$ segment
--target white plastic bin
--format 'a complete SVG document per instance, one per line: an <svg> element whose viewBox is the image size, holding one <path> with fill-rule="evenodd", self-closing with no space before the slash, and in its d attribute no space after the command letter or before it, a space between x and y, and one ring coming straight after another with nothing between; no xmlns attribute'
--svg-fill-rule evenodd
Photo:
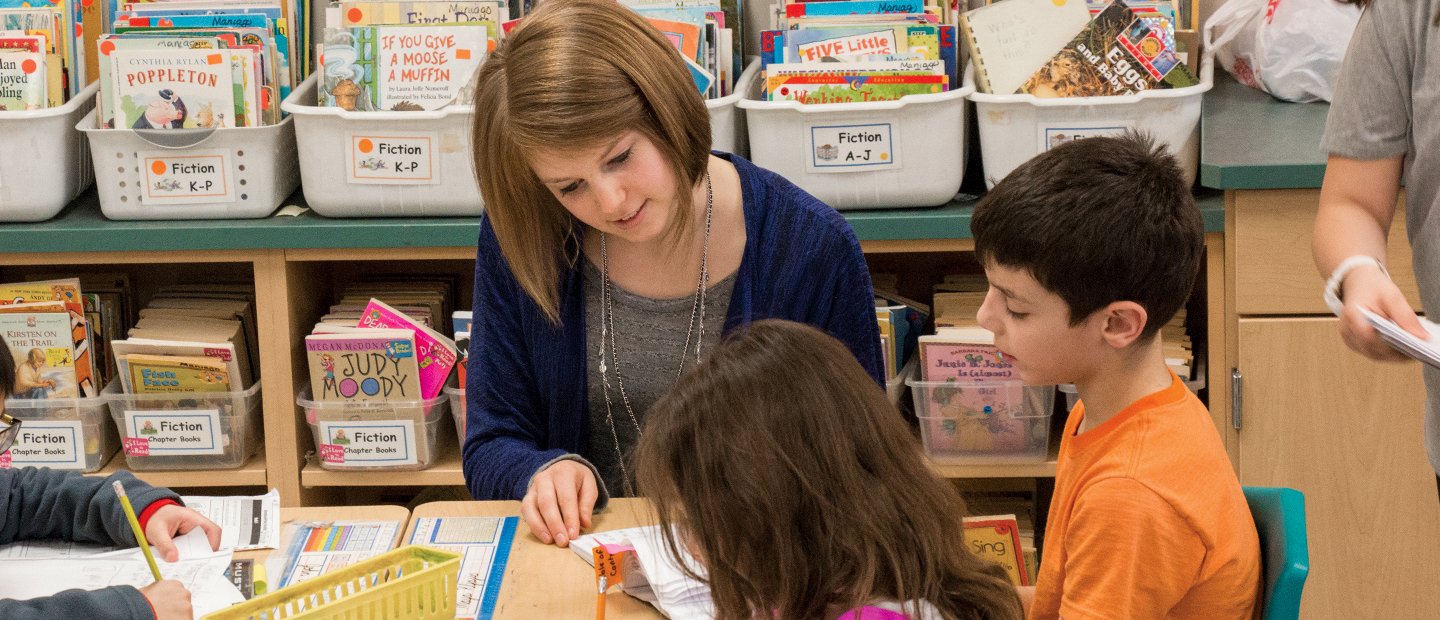
<svg viewBox="0 0 1440 620"><path fill-rule="evenodd" d="M75 127L94 107L98 84L91 84L63 106L38 110L0 111L0 134L5 136L6 148L0 149L0 222L30 222L46 220L56 215L93 182L93 170L90 165L88 143Z"/></svg>
<svg viewBox="0 0 1440 620"><path fill-rule="evenodd" d="M998 95L975 92L969 98L975 102L984 173L988 189L1026 161L1060 143L1078 138L1117 134L1131 128L1151 134L1177 158L1188 185L1193 185L1199 160L1199 131L1203 94L1213 87L1213 59L1207 55L1201 62L1200 84L1183 88L1149 90L1135 95L1079 98L1040 98L1027 94ZM973 75L967 73L966 84L973 89Z"/></svg>
<svg viewBox="0 0 1440 620"><path fill-rule="evenodd" d="M317 105L317 72L281 103L294 121L300 159L300 171L306 201L315 212L328 217L478 216L483 211L483 202L474 176L470 133L475 107L468 105L454 105L439 110L406 112L388 111L355 112Z"/></svg>
<svg viewBox="0 0 1440 620"><path fill-rule="evenodd" d="M303 408L315 441L318 462L322 468L341 471L374 470L400 471L425 469L433 465L442 449L438 441L447 427L441 424L449 409L449 398L443 393L429 400L356 403L317 401L310 400L310 390L308 386L297 396L297 404Z"/></svg>
<svg viewBox="0 0 1440 620"><path fill-rule="evenodd" d="M244 391L207 393L127 394L121 392L119 381L112 381L101 394L119 431L129 468L136 471L234 469L243 466L261 444L262 429L259 381Z"/></svg>
<svg viewBox="0 0 1440 620"><path fill-rule="evenodd" d="M836 209L889 208L943 205L958 193L965 169L966 97L974 90L970 67L966 68L965 87L937 94L909 95L893 101L807 105L792 101L758 101L758 82L737 105L746 112L752 162L780 174Z"/></svg>
<svg viewBox="0 0 1440 620"><path fill-rule="evenodd" d="M911 386L924 449L934 461L946 463L983 464L1045 461L1048 455L1049 436L1055 393L1054 386L1027 386L1017 382L927 382L910 380L906 383Z"/></svg>
<svg viewBox="0 0 1440 620"><path fill-rule="evenodd" d="M116 220L149 220L250 219L268 217L299 185L293 119L287 117L274 126L212 129L155 129L143 130L98 128L93 110L76 125L89 138L102 214Z"/></svg>
<svg viewBox="0 0 1440 620"><path fill-rule="evenodd" d="M736 105L748 93L759 72L759 58L751 57L748 63L737 79L732 93L724 97L706 100L706 105L711 119L712 149L736 154L749 158L748 135L744 114Z"/></svg>
<svg viewBox="0 0 1440 620"><path fill-rule="evenodd" d="M466 416L466 394L464 389L456 387L447 387L442 390L449 400L451 414L454 419L459 445L463 448L466 436L465 434Z"/></svg>
<svg viewBox="0 0 1440 620"><path fill-rule="evenodd" d="M88 398L28 399L5 399L5 411L22 422L21 432L8 452L8 462L0 457L0 466L9 467L33 466L57 469L93 472L100 470L117 451L118 442L102 397Z"/></svg>

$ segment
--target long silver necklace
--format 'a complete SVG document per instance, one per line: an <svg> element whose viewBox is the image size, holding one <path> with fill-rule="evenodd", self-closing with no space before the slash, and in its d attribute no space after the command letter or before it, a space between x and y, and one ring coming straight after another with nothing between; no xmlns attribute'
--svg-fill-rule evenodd
<svg viewBox="0 0 1440 620"><path fill-rule="evenodd" d="M607 236L602 231L600 239L602 281L601 298L601 340L599 352L599 367L606 407L606 419L621 472L624 493L628 496L635 495L625 462L625 457L619 445L613 411L608 373L610 368L606 356L607 348L609 352L609 362L613 363L618 388L628 420L637 438L640 433L638 420L625 389L616 344L616 331L614 325L613 297L609 275ZM699 278L692 302L692 311L676 374L677 380L682 373L692 337L698 332L698 336L695 340L695 361L699 364L704 333L705 307L708 281L708 253L713 211L713 194L710 176L707 172L705 179L706 185L706 201L705 222Z"/></svg>

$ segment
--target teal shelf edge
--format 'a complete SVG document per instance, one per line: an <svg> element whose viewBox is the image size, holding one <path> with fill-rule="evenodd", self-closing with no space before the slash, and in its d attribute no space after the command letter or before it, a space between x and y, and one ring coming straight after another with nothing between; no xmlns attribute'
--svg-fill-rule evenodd
<svg viewBox="0 0 1440 620"><path fill-rule="evenodd" d="M94 189L89 190L52 220L34 223L0 223L0 253L28 253L154 251L212 251L258 249L316 249L474 247L478 233L479 217L333 219L306 212L298 216L275 216L244 220L185 220L111 221L102 216ZM930 208L877 209L841 212L861 241L957 240L970 238L970 221L975 201L969 198ZM1203 192L1196 197L1208 232L1223 232L1223 193Z"/></svg>
<svg viewBox="0 0 1440 620"><path fill-rule="evenodd" d="M1320 146L1329 107L1326 103L1290 103L1277 100L1264 93L1241 84L1228 74L1217 71L1214 89L1204 98L1199 179L1201 186L1222 190L1318 188L1323 179L1327 156Z"/></svg>

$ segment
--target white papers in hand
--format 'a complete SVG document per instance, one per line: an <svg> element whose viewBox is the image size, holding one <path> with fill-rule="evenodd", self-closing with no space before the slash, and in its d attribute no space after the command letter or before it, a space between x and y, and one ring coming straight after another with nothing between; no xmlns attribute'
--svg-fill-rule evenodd
<svg viewBox="0 0 1440 620"><path fill-rule="evenodd" d="M1429 335L1428 339L1421 339L1402 328L1396 323L1367 309L1361 308L1362 313L1381 338L1391 346L1402 353L1436 368L1440 368L1440 326L1422 317L1419 318L1420 323Z"/></svg>
<svg viewBox="0 0 1440 620"><path fill-rule="evenodd" d="M70 589L96 590L108 587L126 585L142 588L153 583L154 579L140 549L130 549L100 556L68 559L42 559L0 562L0 582L5 584L5 597L21 600L52 595ZM230 551L220 551L172 563L157 560L163 577L181 582L191 594L194 613L196 618L243 601L242 593L223 575L231 560Z"/></svg>
<svg viewBox="0 0 1440 620"><path fill-rule="evenodd" d="M279 547L280 527L280 510L278 490L272 489L268 494L257 496L186 496L182 498L186 505L221 526L221 547L238 550L273 549Z"/></svg>

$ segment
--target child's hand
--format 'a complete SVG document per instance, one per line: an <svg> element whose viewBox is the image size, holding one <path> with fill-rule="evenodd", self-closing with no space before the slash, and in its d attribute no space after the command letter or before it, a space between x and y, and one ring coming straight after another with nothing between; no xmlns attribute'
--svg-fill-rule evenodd
<svg viewBox="0 0 1440 620"><path fill-rule="evenodd" d="M598 496L597 485L593 472L586 465L570 460L562 460L535 474L522 501L522 515L534 535L543 543L564 547L580 535L580 528L590 528L593 508Z"/></svg>
<svg viewBox="0 0 1440 620"><path fill-rule="evenodd" d="M1343 340L1350 348L1372 359L1383 361L1405 361L1409 358L1382 340L1361 313L1360 308L1368 309L1377 314L1395 321L1401 328L1423 340L1429 340L1429 335L1421 325L1415 312L1397 286L1375 266L1364 266L1356 269L1346 276L1341 288L1344 302L1344 307L1340 316L1340 329Z"/></svg>
<svg viewBox="0 0 1440 620"><path fill-rule="evenodd" d="M162 507L152 514L146 525L145 531L148 541L158 550L165 561L172 562L178 560L178 552L172 540L176 536L186 534L198 526L205 532L212 550L219 550L221 527L192 509L178 505L172 504Z"/></svg>
<svg viewBox="0 0 1440 620"><path fill-rule="evenodd" d="M149 602L155 613L157 620L192 620L193 614L190 592L178 581L172 580L161 580L139 590Z"/></svg>

